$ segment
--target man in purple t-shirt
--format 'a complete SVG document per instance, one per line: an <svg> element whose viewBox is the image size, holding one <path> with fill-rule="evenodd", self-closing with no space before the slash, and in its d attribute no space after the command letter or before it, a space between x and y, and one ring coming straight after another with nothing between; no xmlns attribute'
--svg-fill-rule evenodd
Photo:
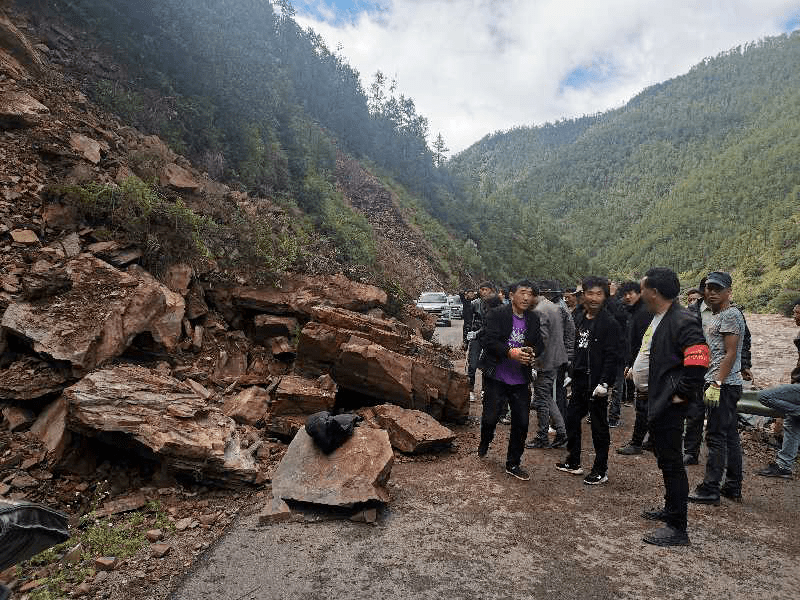
<svg viewBox="0 0 800 600"><path fill-rule="evenodd" d="M511 425L506 462L506 473L526 481L531 477L520 465L529 420L530 386L532 380L531 365L535 357L543 353L543 346L538 315L531 310L533 296L538 293L538 288L530 281L524 280L510 286L510 302L487 312L482 342L483 350L477 366L483 371L483 388L484 392L480 442L478 452L481 457L486 455L504 406L508 403L511 413Z"/></svg>

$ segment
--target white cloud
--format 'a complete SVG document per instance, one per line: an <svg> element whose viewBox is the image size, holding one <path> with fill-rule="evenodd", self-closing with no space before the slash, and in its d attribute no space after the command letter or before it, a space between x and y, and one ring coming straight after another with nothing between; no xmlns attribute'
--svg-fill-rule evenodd
<svg viewBox="0 0 800 600"><path fill-rule="evenodd" d="M432 139L440 130L452 152L462 150L488 133L518 125L529 125L603 111L621 105L649 85L680 75L706 57L763 37L780 34L791 14L797 15L797 0L711 0L703 3L684 0L385 0L383 11L354 13L351 19L333 20L326 12L327 21L309 16L300 3L296 20L320 33L332 50L341 44L341 52L360 74L366 90L377 69L398 80L399 91L413 98L419 112L429 119ZM575 70L595 65L603 76L582 86L563 86L564 79Z"/></svg>

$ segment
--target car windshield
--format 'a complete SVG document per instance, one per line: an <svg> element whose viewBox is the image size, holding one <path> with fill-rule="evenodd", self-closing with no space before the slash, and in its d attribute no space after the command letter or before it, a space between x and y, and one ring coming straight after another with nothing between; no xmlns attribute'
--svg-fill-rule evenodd
<svg viewBox="0 0 800 600"><path fill-rule="evenodd" d="M419 302L424 303L447 303L447 298L445 294L437 293L423 293L420 297Z"/></svg>

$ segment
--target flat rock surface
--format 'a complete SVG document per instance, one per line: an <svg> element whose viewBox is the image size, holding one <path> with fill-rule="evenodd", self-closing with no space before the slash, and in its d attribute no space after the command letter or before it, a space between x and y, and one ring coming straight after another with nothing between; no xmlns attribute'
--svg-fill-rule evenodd
<svg viewBox="0 0 800 600"><path fill-rule="evenodd" d="M384 430L356 427L352 436L341 447L326 455L320 450L303 428L297 433L272 478L272 490L275 498L340 507L347 507L371 501L387 502L389 497L385 487L392 467L393 455L388 435Z"/></svg>
<svg viewBox="0 0 800 600"><path fill-rule="evenodd" d="M423 452L452 443L456 436L454 432L441 424L428 414L421 411L405 409L391 404L383 404L366 410L374 422L388 432L392 446L402 452L409 453L416 453Z"/></svg>

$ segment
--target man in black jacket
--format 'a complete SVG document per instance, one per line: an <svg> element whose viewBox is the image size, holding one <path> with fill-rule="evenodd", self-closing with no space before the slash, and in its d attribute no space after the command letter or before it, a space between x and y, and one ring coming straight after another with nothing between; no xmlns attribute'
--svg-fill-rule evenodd
<svg viewBox="0 0 800 600"><path fill-rule="evenodd" d="M649 269L642 281L642 298L654 316L643 337L640 350L632 368L635 381L646 375L648 394L648 423L659 467L662 471L665 488L665 504L663 509L646 511L641 514L645 519L663 521L666 525L644 536L644 542L662 546L688 545L687 520L688 479L682 457L682 443L683 425L689 401L701 391L710 355L700 323L692 313L681 306L677 299L681 288L677 275L668 268Z"/></svg>
<svg viewBox="0 0 800 600"><path fill-rule="evenodd" d="M631 368L635 361L642 343L643 336L653 316L642 299L640 282L628 281L621 286L623 301L629 313L626 333L627 337L625 364L626 385L632 381ZM617 454L628 455L641 454L643 442L647 431L647 388L645 383L642 389L637 389L634 384L635 412L635 420L631 440L624 446L617 449Z"/></svg>
<svg viewBox="0 0 800 600"><path fill-rule="evenodd" d="M584 478L584 484L595 485L608 481L607 471L610 436L607 413L609 386L614 380L620 355L621 329L617 321L604 306L609 293L608 283L605 278L591 276L582 282L584 310L574 312L576 330L572 388L572 399L568 405L566 422L568 455L565 462L556 464L556 469L578 475L584 473L580 465L581 451L581 421L588 411L591 418L591 428L595 454L595 461L590 473Z"/></svg>
<svg viewBox="0 0 800 600"><path fill-rule="evenodd" d="M526 481L531 477L520 465L528 428L532 378L531 367L532 361L544 351L538 315L531 310L533 296L538 294L538 289L531 281L524 280L510 286L510 302L490 310L485 317L482 339L482 351L478 364L483 373L483 408L478 456L485 457L506 403L510 407L511 423L506 462L506 473Z"/></svg>

